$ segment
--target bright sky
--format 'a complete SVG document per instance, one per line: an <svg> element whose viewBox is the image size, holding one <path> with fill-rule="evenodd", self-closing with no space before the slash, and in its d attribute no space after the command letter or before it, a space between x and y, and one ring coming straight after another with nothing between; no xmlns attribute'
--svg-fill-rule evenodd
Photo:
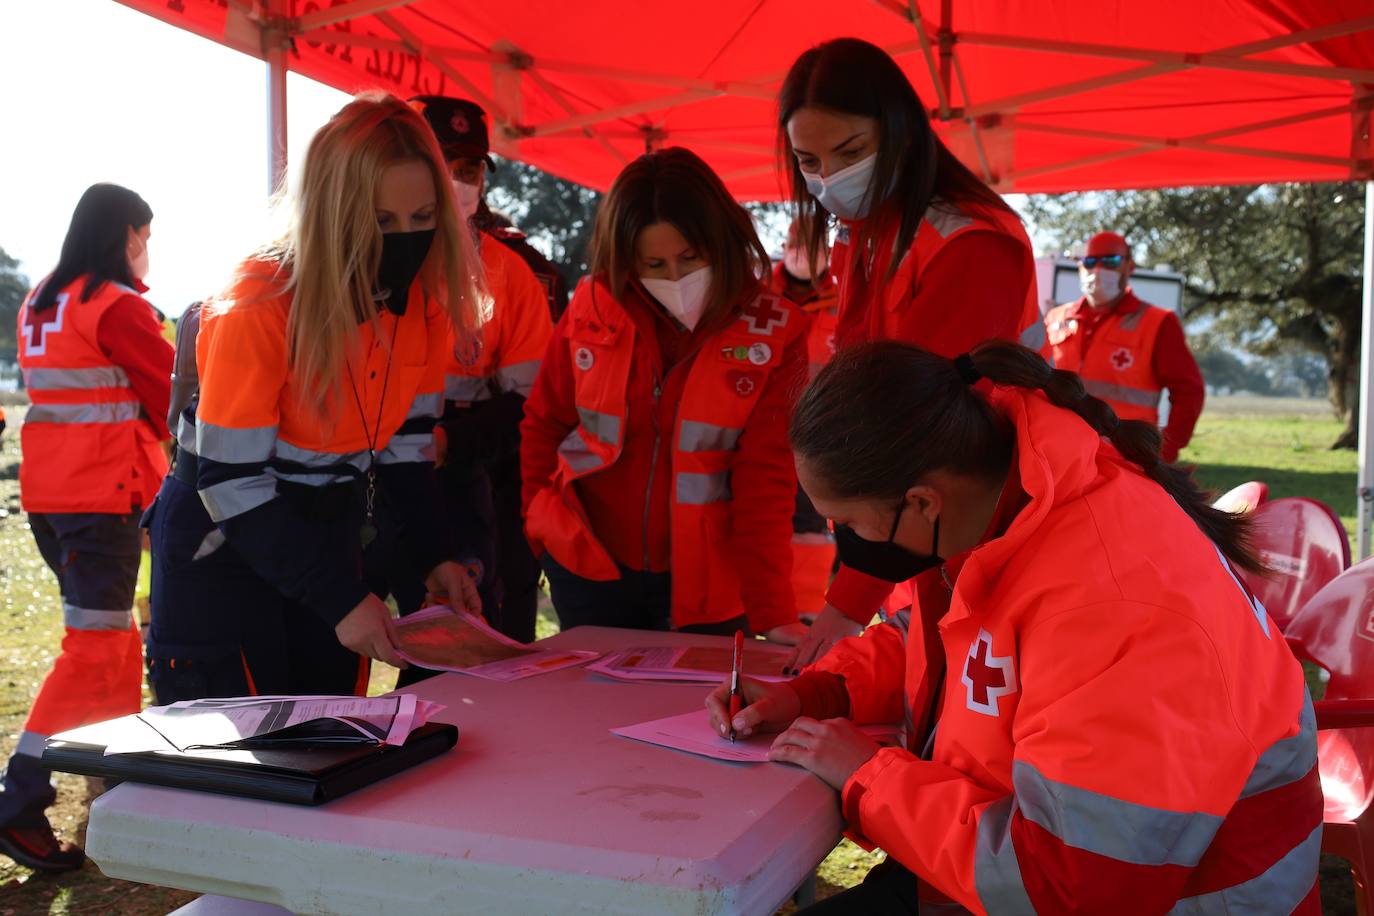
<svg viewBox="0 0 1374 916"><path fill-rule="evenodd" d="M138 191L153 209L148 298L167 314L177 315L189 304L219 290L240 258L271 235L267 216L266 69L261 62L137 12L113 0L0 0L0 86L5 87L5 138L0 144L0 247L22 262L21 268L34 283L55 265L73 208L83 190L97 181L112 181ZM347 95L292 73L288 82L288 155L298 156L315 130L346 102ZM776 247L780 238L764 240Z"/></svg>
<svg viewBox="0 0 1374 916"><path fill-rule="evenodd" d="M153 211L148 298L166 313L177 315L191 302L219 290L238 258L267 238L266 70L261 62L151 18L111 0L0 1L0 86L5 86L5 136L0 145L0 247L17 259L32 282L54 267L75 203L88 185L105 180L129 187L147 200ZM298 155L314 131L348 100L345 94L292 74L288 83L288 152Z"/></svg>

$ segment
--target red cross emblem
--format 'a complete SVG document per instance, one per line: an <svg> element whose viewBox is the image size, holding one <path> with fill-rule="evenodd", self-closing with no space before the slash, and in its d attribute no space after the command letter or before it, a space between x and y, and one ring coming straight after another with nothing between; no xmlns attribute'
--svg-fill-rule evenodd
<svg viewBox="0 0 1374 916"><path fill-rule="evenodd" d="M742 317L751 332L764 335L771 335L774 329L786 325L789 313L777 305L779 300L773 296L760 296L742 310Z"/></svg>
<svg viewBox="0 0 1374 916"><path fill-rule="evenodd" d="M748 397L754 393L757 388L757 381L752 374L741 372L735 370L727 373L727 380L739 397Z"/></svg>
<svg viewBox="0 0 1374 916"><path fill-rule="evenodd" d="M55 333L62 330L66 304L68 300L68 294L58 294L55 306L51 311L46 310L40 313L31 308L26 310L25 322L26 340L25 353L30 356L44 355L46 347L46 335L50 332ZM51 320L44 320L48 315L52 316Z"/></svg>
<svg viewBox="0 0 1374 916"><path fill-rule="evenodd" d="M1002 696L1016 692L1017 686L1014 661L1011 656L995 656L992 650L992 638L986 629L981 629L970 647L961 679L967 690L966 706L971 710L995 717L999 715L998 699Z"/></svg>
<svg viewBox="0 0 1374 916"><path fill-rule="evenodd" d="M1111 353L1110 360L1116 371L1124 371L1133 365L1134 361L1133 352L1128 348L1122 347Z"/></svg>

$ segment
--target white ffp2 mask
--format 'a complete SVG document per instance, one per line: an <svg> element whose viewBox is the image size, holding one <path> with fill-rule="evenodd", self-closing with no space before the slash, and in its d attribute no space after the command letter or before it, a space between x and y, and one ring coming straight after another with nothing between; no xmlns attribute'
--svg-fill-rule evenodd
<svg viewBox="0 0 1374 916"><path fill-rule="evenodd" d="M831 213L840 219L857 220L865 218L872 208L874 201L868 199L868 192L876 162L877 153L823 178L818 174L802 172L809 192Z"/></svg>
<svg viewBox="0 0 1374 916"><path fill-rule="evenodd" d="M677 281L660 278L640 277L641 282L649 293L686 328L694 330L704 310L707 294L711 284L711 268L706 266L684 276Z"/></svg>

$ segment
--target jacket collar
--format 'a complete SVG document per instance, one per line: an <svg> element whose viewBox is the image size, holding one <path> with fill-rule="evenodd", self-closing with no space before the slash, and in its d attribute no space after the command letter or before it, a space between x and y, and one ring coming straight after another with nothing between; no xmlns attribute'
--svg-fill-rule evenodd
<svg viewBox="0 0 1374 916"><path fill-rule="evenodd" d="M1015 472L1027 500L1005 531L974 548L964 564L955 587L956 595L961 599L942 622L942 626L968 615L968 608L978 606L995 589L999 573L1021 549L1032 549L1038 533L1052 509L1082 495L1093 486L1100 474L1100 460L1123 461L1112 446L1073 412L1051 404L1042 392L999 386L988 396L995 410L1011 422L1015 430Z"/></svg>

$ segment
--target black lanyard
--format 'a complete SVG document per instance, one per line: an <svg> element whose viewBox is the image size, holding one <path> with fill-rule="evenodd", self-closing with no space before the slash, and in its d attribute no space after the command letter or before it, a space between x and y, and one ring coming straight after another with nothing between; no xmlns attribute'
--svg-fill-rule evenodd
<svg viewBox="0 0 1374 916"><path fill-rule="evenodd" d="M353 375L351 365L347 365L350 386L355 398L364 434L367 439L369 461L366 476L365 518L359 534L362 547L367 548L376 538L378 532L374 522L374 515L376 488L376 446L379 439L380 422L383 414L391 367L395 356L395 346L398 335L401 316L396 315L388 359L376 417L370 435L367 426L367 420L361 399Z"/></svg>

